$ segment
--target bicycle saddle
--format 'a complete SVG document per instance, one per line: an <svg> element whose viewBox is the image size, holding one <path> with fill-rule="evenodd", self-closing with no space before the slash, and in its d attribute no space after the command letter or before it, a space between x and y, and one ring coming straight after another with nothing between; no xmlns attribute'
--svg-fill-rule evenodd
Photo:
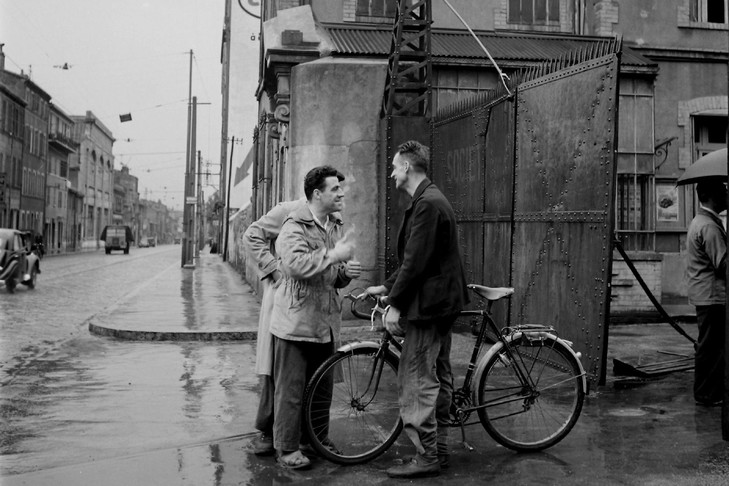
<svg viewBox="0 0 729 486"><path fill-rule="evenodd" d="M495 301L510 295L514 293L514 288L509 288L503 287L493 288L480 285L476 284L468 284L467 287L475 292L480 296L490 301Z"/></svg>

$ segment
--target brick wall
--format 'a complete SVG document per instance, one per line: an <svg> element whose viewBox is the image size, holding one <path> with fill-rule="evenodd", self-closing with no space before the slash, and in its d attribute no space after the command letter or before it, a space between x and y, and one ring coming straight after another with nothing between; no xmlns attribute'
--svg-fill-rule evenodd
<svg viewBox="0 0 729 486"><path fill-rule="evenodd" d="M611 284L611 314L621 314L639 312L653 312L655 308L626 263L618 256L614 256ZM634 252L629 256L641 277L647 285L654 297L660 302L662 291L662 255L653 253Z"/></svg>
<svg viewBox="0 0 729 486"><path fill-rule="evenodd" d="M343 22L356 22L356 0L343 0Z"/></svg>
<svg viewBox="0 0 729 486"><path fill-rule="evenodd" d="M594 14L593 31L594 35L603 36L608 36L613 35L613 25L618 23L619 19L619 7L617 2L613 0L599 0L595 2L594 9Z"/></svg>

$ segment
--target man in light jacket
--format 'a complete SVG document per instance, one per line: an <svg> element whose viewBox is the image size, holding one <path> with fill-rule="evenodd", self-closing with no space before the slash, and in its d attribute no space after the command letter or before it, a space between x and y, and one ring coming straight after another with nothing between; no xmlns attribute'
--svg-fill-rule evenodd
<svg viewBox="0 0 729 486"><path fill-rule="evenodd" d="M726 231L718 214L726 209L727 189L722 180L706 180L698 183L696 189L700 207L690 225L687 234L687 269L689 302L695 306L699 332L695 357L694 397L697 405L716 406L722 403L724 395L724 375L725 365L724 344L727 323L725 319L726 271Z"/></svg>
<svg viewBox="0 0 729 486"><path fill-rule="evenodd" d="M342 221L338 214L343 208L344 194L342 186L343 175L331 166L321 166L308 172L303 183L307 202L290 214L284 223L276 243L282 277L276 287L270 330L274 337L274 419L273 436L278 462L285 468L305 468L310 466L310 460L298 449L302 439L301 425L303 398L307 382L316 370L334 351L334 342L338 342L341 323L341 299L337 289L344 287L361 273L360 264L348 261L353 258L354 244L349 238L351 230L344 234Z"/></svg>
<svg viewBox="0 0 729 486"><path fill-rule="evenodd" d="M273 413L274 387L272 367L273 357L273 340L270 331L270 319L273 306L274 286L281 278L274 246L284 222L289 213L298 208L306 205L306 198L295 201L281 202L246 229L243 239L249 257L256 263L259 277L261 281L262 296L257 337L255 372L260 376L261 395L254 426L261 434L252 441L253 452L257 455L268 455L274 453L273 440Z"/></svg>

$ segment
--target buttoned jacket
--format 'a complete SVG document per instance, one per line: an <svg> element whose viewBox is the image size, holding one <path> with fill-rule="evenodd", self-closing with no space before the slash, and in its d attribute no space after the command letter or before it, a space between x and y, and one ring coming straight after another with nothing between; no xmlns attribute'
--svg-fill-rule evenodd
<svg viewBox="0 0 729 486"><path fill-rule="evenodd" d="M341 217L336 213L329 215L329 223L326 229L314 219L308 205L303 205L290 214L284 223L276 243L276 250L280 259L280 269L283 275L277 285L274 301L271 323L271 333L281 339L325 343L331 341L331 334L337 342L341 325L341 299L337 289L342 288L349 284L350 280L345 274L343 264L333 262L327 253L343 235Z"/></svg>
<svg viewBox="0 0 729 486"><path fill-rule="evenodd" d="M456 314L469 302L460 253L455 215L452 207L443 194L427 177L416 189L405 213L398 237L397 251L400 264L398 268L385 282L391 304L397 308L411 320L429 320Z"/></svg>

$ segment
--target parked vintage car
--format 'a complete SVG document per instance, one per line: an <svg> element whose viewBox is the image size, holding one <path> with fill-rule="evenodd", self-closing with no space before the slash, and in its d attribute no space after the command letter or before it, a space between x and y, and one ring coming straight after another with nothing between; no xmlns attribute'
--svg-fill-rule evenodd
<svg viewBox="0 0 729 486"><path fill-rule="evenodd" d="M41 273L40 266L40 257L33 248L35 245L33 233L12 229L0 228L0 282L4 282L7 292L13 293L18 283L25 285L29 288L35 288L37 275Z"/></svg>

